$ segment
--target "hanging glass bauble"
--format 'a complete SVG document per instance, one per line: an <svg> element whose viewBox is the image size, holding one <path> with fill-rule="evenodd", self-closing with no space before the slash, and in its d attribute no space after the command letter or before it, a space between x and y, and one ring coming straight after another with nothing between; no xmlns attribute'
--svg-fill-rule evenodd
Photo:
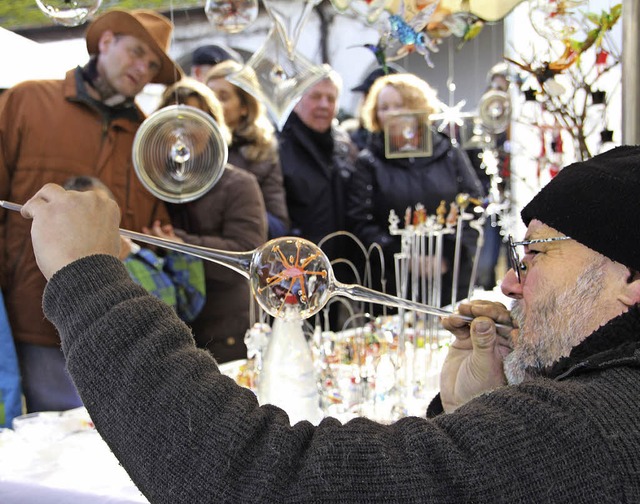
<svg viewBox="0 0 640 504"><path fill-rule="evenodd" d="M277 128L281 130L293 108L307 90L328 75L329 68L321 65L315 65L298 53L294 51L291 58L277 29L273 27L270 31L262 47L254 53L240 72L228 76L227 80L243 89L264 103Z"/></svg>
<svg viewBox="0 0 640 504"><path fill-rule="evenodd" d="M312 11L314 6L318 4L321 0L263 0L263 3L281 36L290 57L292 57L301 33Z"/></svg>
<svg viewBox="0 0 640 504"><path fill-rule="evenodd" d="M575 38L577 33L584 29L578 12L576 8L585 3L584 0L565 0L561 1L539 0L532 0L530 4L529 16L534 29L539 35L548 40L564 40L570 38Z"/></svg>
<svg viewBox="0 0 640 504"><path fill-rule="evenodd" d="M137 176L148 191L161 200L173 203L183 203L197 199L209 191L222 176L228 158L228 150L221 131L211 116L196 108L184 105L172 105L158 110L149 116L137 130L132 148L134 168Z"/></svg>
<svg viewBox="0 0 640 504"><path fill-rule="evenodd" d="M210 22L217 30L232 34L240 32L249 26L257 19L259 10L258 0L207 0L205 6L205 13Z"/></svg>
<svg viewBox="0 0 640 504"><path fill-rule="evenodd" d="M43 13L57 24L68 26L77 26L88 20L100 7L102 0L36 0L36 4Z"/></svg>

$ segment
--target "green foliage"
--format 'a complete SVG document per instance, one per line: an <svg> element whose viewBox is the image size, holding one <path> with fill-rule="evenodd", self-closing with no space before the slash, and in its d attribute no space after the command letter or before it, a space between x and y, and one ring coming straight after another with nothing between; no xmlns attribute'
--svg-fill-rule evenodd
<svg viewBox="0 0 640 504"><path fill-rule="evenodd" d="M0 0L0 26L4 28L12 30L50 26L56 26L53 22L42 13L36 4L35 0ZM204 8L204 0L103 0L102 4L98 12L99 13L112 8L128 9L144 8L167 12L172 9L176 10L180 10L202 6Z"/></svg>

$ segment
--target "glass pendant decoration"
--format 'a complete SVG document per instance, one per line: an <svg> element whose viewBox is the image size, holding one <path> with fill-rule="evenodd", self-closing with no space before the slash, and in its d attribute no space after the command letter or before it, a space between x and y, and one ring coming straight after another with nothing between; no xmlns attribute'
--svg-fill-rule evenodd
<svg viewBox="0 0 640 504"><path fill-rule="evenodd" d="M56 23L65 26L77 26L88 20L100 7L102 0L36 0L37 7L49 18Z"/></svg>
<svg viewBox="0 0 640 504"><path fill-rule="evenodd" d="M302 31L313 9L321 0L263 0L263 3L273 21L276 28L281 36L289 56L292 57Z"/></svg>
<svg viewBox="0 0 640 504"><path fill-rule="evenodd" d="M242 31L250 25L257 19L259 11L258 0L207 0L205 6L205 13L210 22L216 30L231 34L237 33Z"/></svg>
<svg viewBox="0 0 640 504"><path fill-rule="evenodd" d="M575 37L579 32L584 30L582 19L576 9L586 2L583 0L563 0L559 1L543 0L532 0L530 4L529 16L534 30L542 37L548 40L563 40Z"/></svg>
<svg viewBox="0 0 640 504"><path fill-rule="evenodd" d="M161 109L150 115L139 128L134 138L133 149L133 162L136 175L149 192L161 200L174 203L182 203L194 200L207 193L221 177L227 161L228 149L218 125L211 116L196 108L184 105L172 105Z"/></svg>
<svg viewBox="0 0 640 504"><path fill-rule="evenodd" d="M276 27L272 27L262 47L252 55L242 70L227 77L228 81L240 87L255 97L259 101L264 103L277 128L281 130L294 107L307 90L328 75L329 68L322 65L315 65L294 50L291 55Z"/></svg>

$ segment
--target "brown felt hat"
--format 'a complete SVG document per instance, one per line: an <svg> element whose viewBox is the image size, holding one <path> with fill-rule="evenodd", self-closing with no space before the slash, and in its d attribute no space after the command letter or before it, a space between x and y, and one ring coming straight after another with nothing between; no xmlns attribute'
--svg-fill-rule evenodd
<svg viewBox="0 0 640 504"><path fill-rule="evenodd" d="M151 82L170 85L182 77L182 71L179 67L167 54L170 45L173 26L167 18L151 10L140 9L128 11L117 9L113 9L97 17L89 26L86 33L86 45L90 55L99 53L98 44L100 37L104 31L109 30L117 34L131 35L147 43L161 59L161 69Z"/></svg>

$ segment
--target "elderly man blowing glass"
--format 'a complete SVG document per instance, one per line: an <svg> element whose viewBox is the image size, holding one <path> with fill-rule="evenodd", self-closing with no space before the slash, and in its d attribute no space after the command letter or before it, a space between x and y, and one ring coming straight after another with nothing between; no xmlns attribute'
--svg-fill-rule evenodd
<svg viewBox="0 0 640 504"><path fill-rule="evenodd" d="M220 374L213 356L195 348L191 334L170 309L132 283L117 256L119 212L115 204L93 194L65 192L58 186L48 185L24 206L22 215L32 219L32 238L39 266L49 281L43 300L45 313L59 330L69 369L96 426L128 473L151 502L183 503L202 502L452 502L639 502L640 404L640 296L637 195L640 184L640 147L622 147L564 169L521 212L527 226L525 253L514 270L509 270L502 289L516 301L512 312L494 303L471 303L460 310L477 317L467 326L455 315L443 322L458 336L443 373L442 396L446 412L429 419L409 417L385 426L360 417L344 424L327 417L316 427L305 421L291 426L285 412L271 405L259 407L254 395ZM497 335L494 322L511 323L515 326L509 334Z"/></svg>

